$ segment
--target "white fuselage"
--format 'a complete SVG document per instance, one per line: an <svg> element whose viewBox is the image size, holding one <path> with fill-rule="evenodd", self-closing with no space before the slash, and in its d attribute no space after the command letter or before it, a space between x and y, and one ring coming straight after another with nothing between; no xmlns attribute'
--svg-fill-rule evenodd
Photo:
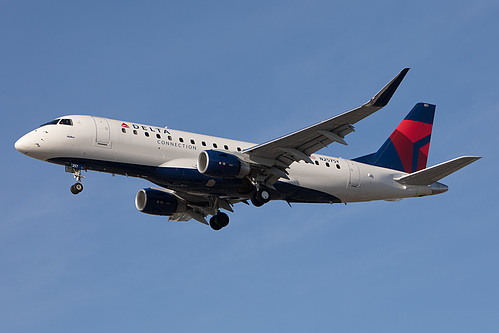
<svg viewBox="0 0 499 333"><path fill-rule="evenodd" d="M72 120L72 125L45 125L28 133L16 142L16 149L33 158L60 164L82 163L86 169L125 174L148 179L167 188L169 183L174 189L190 179L168 179L164 184L142 170L153 170L159 168L167 168L186 171L174 174L188 175L197 172L197 157L204 150L215 149L238 153L256 145L251 143L163 128L91 116L74 115L63 117ZM399 171L383 168L335 157L313 154L311 157L315 164L306 163L302 161L293 163L288 170L290 180L281 178L280 183L291 185L295 188L317 191L336 197L341 202L353 202L379 200L391 200L435 194L429 186L405 186L398 183L393 179L407 174ZM190 190L186 185L184 191L203 194L205 188L207 193L211 192L213 184L209 181ZM214 178L213 182L223 182L223 180Z"/></svg>

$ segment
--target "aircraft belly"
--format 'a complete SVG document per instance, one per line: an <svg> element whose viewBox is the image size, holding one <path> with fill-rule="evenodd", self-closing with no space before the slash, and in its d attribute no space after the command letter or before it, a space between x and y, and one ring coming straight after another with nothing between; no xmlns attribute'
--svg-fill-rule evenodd
<svg viewBox="0 0 499 333"><path fill-rule="evenodd" d="M140 177L146 178L157 185L167 188L179 191L202 195L210 195L248 199L251 197L251 191L243 191L249 188L244 179L230 178L218 178L202 175L197 169L181 167L149 167L137 165L117 163L111 163L108 165L104 165L99 161L85 161L86 164L97 170L111 172L134 175L142 174ZM290 202L305 202L326 203L341 202L338 198L330 194L314 189L307 188L287 182L278 182L274 184L275 190L270 190L272 198L276 200L286 200Z"/></svg>

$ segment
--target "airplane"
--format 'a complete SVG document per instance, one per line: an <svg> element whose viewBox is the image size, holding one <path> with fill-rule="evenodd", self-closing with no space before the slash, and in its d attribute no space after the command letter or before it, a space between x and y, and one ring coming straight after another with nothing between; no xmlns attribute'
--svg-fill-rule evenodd
<svg viewBox="0 0 499 333"><path fill-rule="evenodd" d="M409 70L405 68L371 99L359 107L263 144L257 144L125 121L87 115L68 115L53 120L26 134L15 142L15 149L29 157L65 166L65 171L72 173L77 182L71 186L71 192L76 195L83 190L82 171L91 170L146 179L157 186L138 190L135 200L136 208L142 213L165 216L174 221L186 221L193 219L219 230L229 225L229 216L222 210L233 212L233 205L241 202L259 207L273 200L283 200L289 203L344 203L380 200L397 201L406 198L442 194L449 188L438 181L481 158L477 156L464 156L430 167L426 167L436 105L425 103L417 103L380 148L375 152L352 160L316 154L321 149L333 143L347 145L345 137L354 130L354 124L386 106Z"/></svg>

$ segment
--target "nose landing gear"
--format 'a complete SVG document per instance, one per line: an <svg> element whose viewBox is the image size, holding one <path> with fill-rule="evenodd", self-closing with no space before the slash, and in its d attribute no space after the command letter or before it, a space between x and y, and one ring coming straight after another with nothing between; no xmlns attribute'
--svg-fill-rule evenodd
<svg viewBox="0 0 499 333"><path fill-rule="evenodd" d="M81 182L82 178L84 178L81 174L81 170L83 169L77 168L71 168L71 173L72 171L73 175L77 182L70 187L71 194L72 193L76 195L83 191L83 186Z"/></svg>

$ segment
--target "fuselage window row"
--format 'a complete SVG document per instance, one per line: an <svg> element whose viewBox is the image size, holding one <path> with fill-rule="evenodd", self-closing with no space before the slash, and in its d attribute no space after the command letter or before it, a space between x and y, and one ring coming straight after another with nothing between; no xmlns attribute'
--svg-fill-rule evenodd
<svg viewBox="0 0 499 333"><path fill-rule="evenodd" d="M144 134L146 137L150 137L150 133L146 131L145 130ZM125 127L121 128L122 133L127 133L127 131ZM218 147L217 143L212 143L213 148L218 148ZM224 149L226 150L230 150L229 146L228 145L224 145ZM190 143L194 145L195 145L195 141L194 139L190 139ZM160 134L156 134L156 139L161 139L161 135ZM179 142L183 143L184 139L181 137L178 138ZM205 141L201 141L202 146L207 146L207 144ZM133 132L134 135L138 135L138 131L134 129ZM169 141L172 141L173 139L171 135L167 137ZM237 151L241 152L243 150L239 147L236 147ZM319 165L317 161L316 160L316 164Z"/></svg>

